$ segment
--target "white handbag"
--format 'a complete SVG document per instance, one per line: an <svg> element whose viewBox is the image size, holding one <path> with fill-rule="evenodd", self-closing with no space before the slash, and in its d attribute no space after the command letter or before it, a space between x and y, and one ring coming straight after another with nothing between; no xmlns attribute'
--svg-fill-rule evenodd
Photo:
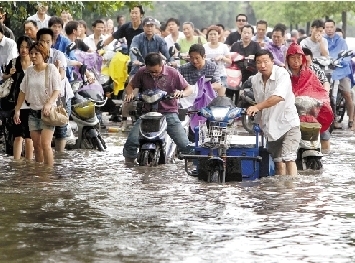
<svg viewBox="0 0 355 263"><path fill-rule="evenodd" d="M12 85L14 81L11 76L7 79L7 80L0 85L0 98L3 98L9 95L11 90ZM15 57L12 61L12 69L15 69L16 59Z"/></svg>

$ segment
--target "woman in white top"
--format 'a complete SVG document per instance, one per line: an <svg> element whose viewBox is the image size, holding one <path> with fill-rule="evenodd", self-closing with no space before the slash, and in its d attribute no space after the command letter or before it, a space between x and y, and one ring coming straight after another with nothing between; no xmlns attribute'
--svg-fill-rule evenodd
<svg viewBox="0 0 355 263"><path fill-rule="evenodd" d="M32 40L26 36L21 36L17 41L17 48L20 55L15 61L11 61L7 67L3 79L13 78L14 81L11 88L10 96L11 102L5 99L1 101L3 108L4 106L9 107L5 110L14 110L15 105L13 104L16 102L18 94L20 93L20 85L24 77L27 68L32 65L29 54L29 49L32 44ZM15 161L21 158L23 139L25 140L25 158L29 160L33 160L33 144L28 126L28 119L30 110L25 101L21 106L20 110L21 116L21 123L18 125L12 125L12 133L14 137L13 148L13 154ZM15 66L13 68L13 62L15 62Z"/></svg>
<svg viewBox="0 0 355 263"><path fill-rule="evenodd" d="M221 42L219 42L219 38L221 34L221 29L216 26L212 26L207 29L207 38L209 42L203 45L205 49L207 59L210 59L215 62L220 73L222 84L225 88L226 84L226 72L225 65L227 64L231 65L231 58L229 49L227 45Z"/></svg>
<svg viewBox="0 0 355 263"><path fill-rule="evenodd" d="M15 109L14 120L15 124L21 123L20 116L20 110L22 105L25 100L29 104L30 112L28 122L31 137L33 141L36 162L43 162L49 166L53 166L53 154L51 144L54 130L54 126L45 125L41 118L41 111L44 115L48 116L52 107L56 107L56 102L61 89L61 77L57 68L52 64L48 64L44 61L47 61L49 56L49 51L47 47L40 43L36 42L29 49L31 61L34 65L27 68L26 73L20 87L20 92ZM48 78L46 82L46 77Z"/></svg>

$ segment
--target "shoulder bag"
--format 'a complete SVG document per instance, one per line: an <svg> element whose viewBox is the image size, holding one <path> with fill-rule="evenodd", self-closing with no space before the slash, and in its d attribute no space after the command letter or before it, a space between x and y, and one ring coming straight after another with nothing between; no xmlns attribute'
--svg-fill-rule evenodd
<svg viewBox="0 0 355 263"><path fill-rule="evenodd" d="M9 95L10 93L11 88L14 81L12 77L10 76L7 80L0 85L0 98L3 98ZM16 59L15 57L12 61L12 65L11 69L15 69Z"/></svg>
<svg viewBox="0 0 355 263"><path fill-rule="evenodd" d="M59 97L59 105L57 106L53 106L50 111L50 114L47 116L44 115L42 110L41 114L41 118L43 122L47 125L54 126L63 126L67 124L69 120L69 117L64 107L62 101ZM47 64L45 71L45 84L46 88L50 88L49 87L48 66Z"/></svg>

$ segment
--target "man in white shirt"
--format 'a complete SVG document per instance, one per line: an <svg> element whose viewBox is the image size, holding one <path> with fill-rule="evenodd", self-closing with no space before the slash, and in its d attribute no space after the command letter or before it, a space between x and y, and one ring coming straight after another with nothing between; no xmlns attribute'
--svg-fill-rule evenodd
<svg viewBox="0 0 355 263"><path fill-rule="evenodd" d="M250 116L253 116L260 111L258 118L260 126L267 139L267 148L274 160L275 164L275 174L280 175L297 175L297 165L296 167L297 152L301 137L300 127L300 122L295 103L295 97L292 91L292 86L289 74L285 68L274 65L272 53L268 50L260 50L255 55L255 59L258 72L256 75L252 76L251 80L255 98L257 104L248 108L246 113Z"/></svg>
<svg viewBox="0 0 355 263"><path fill-rule="evenodd" d="M100 40L104 40L105 38L105 36L103 35L105 27L105 23L104 21L99 19L100 20L97 20L92 24L93 34L90 35L84 39L84 43L90 47L90 50L94 50L93 51L97 50L97 45Z"/></svg>
<svg viewBox="0 0 355 263"><path fill-rule="evenodd" d="M174 18L171 18L167 20L166 25L166 26L170 33L166 38L165 36L165 42L166 40L168 51L171 46L173 46L175 42L176 43L178 39L183 38L184 38L184 33L179 31L180 24L179 20Z"/></svg>
<svg viewBox="0 0 355 263"><path fill-rule="evenodd" d="M17 57L18 55L16 42L13 40L9 38L5 37L4 27L0 27L0 62L1 70L0 77L1 77L6 67L12 59Z"/></svg>
<svg viewBox="0 0 355 263"><path fill-rule="evenodd" d="M48 6L46 6L39 4L37 8L38 11L32 16L28 17L27 21L28 20L32 20L36 22L37 24L38 29L44 28L48 28L48 22L50 18L51 17L46 14L48 10Z"/></svg>
<svg viewBox="0 0 355 263"><path fill-rule="evenodd" d="M320 57L321 56L325 56L325 57L329 56L328 46L328 42L323 36L325 27L325 23L321 20L317 19L312 22L311 29L311 36L304 39L300 42L301 47L306 47L310 49L312 51L314 58Z"/></svg>

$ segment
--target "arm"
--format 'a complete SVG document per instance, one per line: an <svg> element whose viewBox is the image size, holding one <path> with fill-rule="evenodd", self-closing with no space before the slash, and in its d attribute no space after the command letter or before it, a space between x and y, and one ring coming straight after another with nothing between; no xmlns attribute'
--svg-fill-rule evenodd
<svg viewBox="0 0 355 263"><path fill-rule="evenodd" d="M25 92L26 90L28 77L26 77L26 73L20 85L20 92L18 96L17 102L15 108L14 115L13 119L15 124L19 124L21 123L20 118L20 110L22 105L25 100Z"/></svg>
<svg viewBox="0 0 355 263"><path fill-rule="evenodd" d="M191 95L193 93L194 89L193 90L192 86L189 85L185 87L182 94L183 94L183 97L187 97Z"/></svg>
<svg viewBox="0 0 355 263"><path fill-rule="evenodd" d="M291 80L288 73L285 69L281 69L284 71L280 73L279 73L277 77L277 85L272 95L265 100L260 102L255 105L248 108L246 113L250 116L254 116L257 112L261 111L264 109L269 108L274 106L280 102L285 100L286 96L288 96L288 92L292 92L292 87ZM252 84L254 85L254 81L253 83L254 77L252 80Z"/></svg>
<svg viewBox="0 0 355 263"><path fill-rule="evenodd" d="M126 24L123 25L117 29L118 30L111 35L112 36L107 37L103 43L105 47L106 46L108 45L115 39L119 39L125 37L123 33L125 32Z"/></svg>
<svg viewBox="0 0 355 263"><path fill-rule="evenodd" d="M131 49L134 47L138 48L139 50L139 40L138 36L140 35L135 36L132 40L132 42L130 48ZM139 62L138 58L134 55L132 51L130 49L129 53L130 59L131 62L136 63L134 62Z"/></svg>
<svg viewBox="0 0 355 263"><path fill-rule="evenodd" d="M138 71L131 80L128 84L126 88L125 87L126 95L126 96L124 100L127 102L131 101L134 97L134 90L136 89L140 89L141 87L141 76L145 67L142 68L138 70Z"/></svg>

